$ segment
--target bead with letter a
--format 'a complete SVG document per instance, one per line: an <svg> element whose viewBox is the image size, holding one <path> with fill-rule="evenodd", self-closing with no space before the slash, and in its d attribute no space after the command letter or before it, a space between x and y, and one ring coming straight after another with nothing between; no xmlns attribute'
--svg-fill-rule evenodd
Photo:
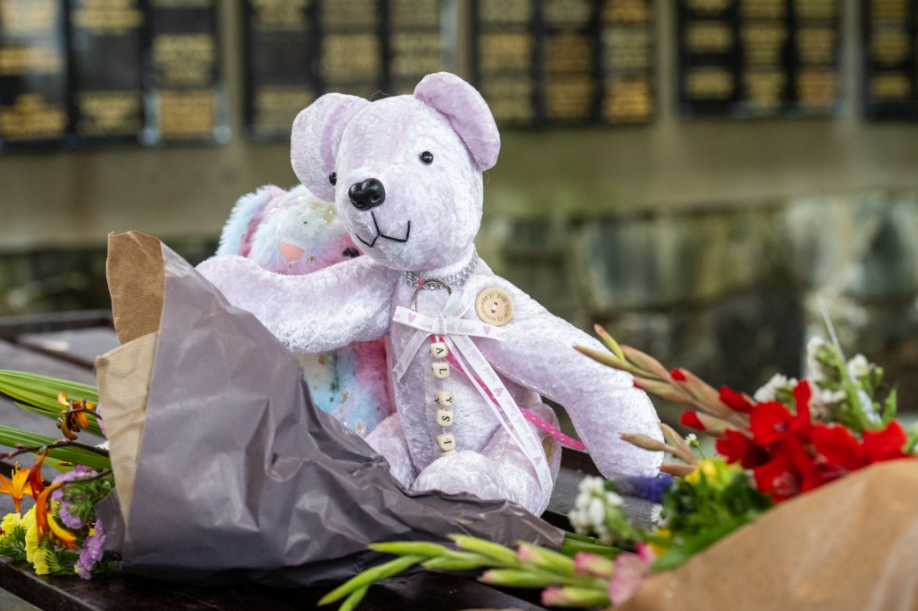
<svg viewBox="0 0 918 611"><path fill-rule="evenodd" d="M431 356L436 359L444 358L447 355L448 351L446 344L443 342L435 342L430 344L429 349Z"/></svg>

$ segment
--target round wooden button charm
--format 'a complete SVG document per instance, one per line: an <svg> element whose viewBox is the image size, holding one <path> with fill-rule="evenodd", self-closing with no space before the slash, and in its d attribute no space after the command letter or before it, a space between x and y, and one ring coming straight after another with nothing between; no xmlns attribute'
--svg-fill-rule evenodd
<svg viewBox="0 0 918 611"><path fill-rule="evenodd" d="M484 322L496 326L502 326L508 323L512 319L514 312L514 304L508 293L497 287L492 287L484 290L479 293L476 298L475 303L477 315Z"/></svg>

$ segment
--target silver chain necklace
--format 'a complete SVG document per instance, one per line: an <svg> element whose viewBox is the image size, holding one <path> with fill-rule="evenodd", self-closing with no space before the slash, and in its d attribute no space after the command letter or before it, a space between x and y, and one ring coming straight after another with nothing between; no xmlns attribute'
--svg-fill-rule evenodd
<svg viewBox="0 0 918 611"><path fill-rule="evenodd" d="M454 287L463 285L475 271L479 262L479 258L477 250L473 249L473 254L471 260L461 270L449 275L436 278L423 278L415 272L407 271L402 272L402 276L409 286L426 290L441 290L446 286ZM430 282L432 280L437 282Z"/></svg>

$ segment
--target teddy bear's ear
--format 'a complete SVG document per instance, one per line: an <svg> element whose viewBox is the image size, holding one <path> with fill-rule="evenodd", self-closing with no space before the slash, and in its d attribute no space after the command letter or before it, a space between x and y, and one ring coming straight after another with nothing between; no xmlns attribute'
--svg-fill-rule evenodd
<svg viewBox="0 0 918 611"><path fill-rule="evenodd" d="M497 160L500 148L500 136L494 119L487 104L477 90L460 78L450 73L441 72L425 76L414 90L414 96L446 116L451 125L466 145L479 169L483 171L493 167Z"/></svg>
<svg viewBox="0 0 918 611"><path fill-rule="evenodd" d="M329 179L330 174L335 171L335 160L344 129L352 117L369 102L359 97L335 93L330 93L322 96L298 114L293 125L291 139L291 162L296 176L306 187L324 201L335 201L334 188Z"/></svg>

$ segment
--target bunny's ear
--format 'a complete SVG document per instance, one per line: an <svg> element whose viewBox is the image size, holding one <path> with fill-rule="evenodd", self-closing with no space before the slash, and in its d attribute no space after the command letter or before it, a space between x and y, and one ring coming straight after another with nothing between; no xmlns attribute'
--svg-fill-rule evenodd
<svg viewBox="0 0 918 611"><path fill-rule="evenodd" d="M291 162L295 173L300 181L311 191L324 201L335 201L334 188L329 179L330 174L335 171L336 156L344 130L351 118L369 102L361 98L343 94L331 93L322 96L298 114L293 125L291 140Z"/></svg>
<svg viewBox="0 0 918 611"><path fill-rule="evenodd" d="M450 73L441 72L428 75L415 87L414 96L445 116L468 149L478 168L483 171L493 167L497 160L500 148L500 136L494 119L487 104L477 90L460 78Z"/></svg>

